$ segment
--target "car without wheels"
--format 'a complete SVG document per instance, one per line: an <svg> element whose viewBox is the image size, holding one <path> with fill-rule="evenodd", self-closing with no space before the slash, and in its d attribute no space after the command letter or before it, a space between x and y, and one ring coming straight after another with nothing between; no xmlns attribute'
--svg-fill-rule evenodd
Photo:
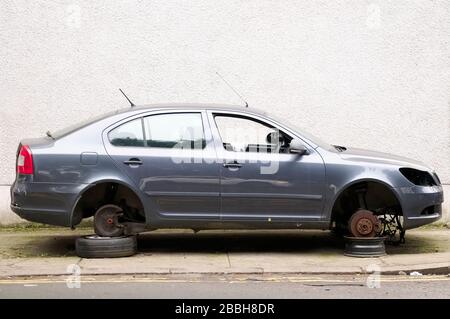
<svg viewBox="0 0 450 319"><path fill-rule="evenodd" d="M443 192L439 178L433 170L418 161L384 153L328 144L285 121L250 108L222 105L198 104L160 104L128 108L113 112L59 132L49 133L45 137L21 140L17 152L17 174L11 189L11 209L21 217L30 221L75 228L83 219L93 216L95 233L101 237L117 237L162 228L223 229L332 229L337 232L357 237L371 237L380 235L397 236L406 230L433 222L440 218Z"/></svg>

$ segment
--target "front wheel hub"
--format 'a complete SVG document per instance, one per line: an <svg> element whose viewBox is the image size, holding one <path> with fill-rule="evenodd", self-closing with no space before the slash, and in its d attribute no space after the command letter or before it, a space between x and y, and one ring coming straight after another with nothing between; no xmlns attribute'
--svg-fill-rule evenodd
<svg viewBox="0 0 450 319"><path fill-rule="evenodd" d="M381 224L377 216L370 211L366 210L359 210L351 216L348 227L351 234L355 237L374 237L379 234L381 228Z"/></svg>

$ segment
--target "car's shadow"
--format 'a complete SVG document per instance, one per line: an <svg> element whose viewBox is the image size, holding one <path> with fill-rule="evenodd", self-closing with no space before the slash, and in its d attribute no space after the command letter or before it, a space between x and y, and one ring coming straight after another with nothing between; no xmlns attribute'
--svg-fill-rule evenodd
<svg viewBox="0 0 450 319"><path fill-rule="evenodd" d="M326 253L332 253L341 252L344 247L344 243L343 239L328 232L312 232L270 231L266 232L248 231L246 232L239 231L235 232L200 232L196 234L182 233L183 234L171 233L149 233L139 235L138 246L141 253L162 252L270 252L284 252L307 253L317 252Z"/></svg>
<svg viewBox="0 0 450 319"><path fill-rule="evenodd" d="M337 254L342 254L345 246L345 239L328 231L293 231L247 232L237 231L239 232L219 232L215 233L207 232L194 234L160 233L147 233L139 235L138 247L140 253L163 252L275 252L312 254L317 253L330 255ZM400 245L386 244L386 250L388 254L413 254L439 252L444 252L450 250L440 240L430 236L426 237L422 235L411 234L406 236L406 242Z"/></svg>
<svg viewBox="0 0 450 319"><path fill-rule="evenodd" d="M342 254L345 244L345 240L328 231L233 231L201 232L197 233L189 232L162 232L158 231L138 234L138 250L140 254L182 252L191 253L244 252L274 252L304 254L316 254L329 255ZM32 241L13 249L20 255L33 256L54 256L75 256L75 235L57 235L51 236L34 237ZM441 239L434 237L432 233L418 235L414 233L406 236L406 243L397 246L386 245L387 254L411 254L441 252L449 251L448 245L442 245Z"/></svg>

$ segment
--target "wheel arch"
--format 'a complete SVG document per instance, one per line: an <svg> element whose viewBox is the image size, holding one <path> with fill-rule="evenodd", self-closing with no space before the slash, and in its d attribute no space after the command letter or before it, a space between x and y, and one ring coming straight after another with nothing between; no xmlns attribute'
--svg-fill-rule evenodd
<svg viewBox="0 0 450 319"><path fill-rule="evenodd" d="M105 179L102 179L86 185L80 192L71 208L69 224L72 228L79 224L83 218L83 216L77 223L77 220L73 218L77 211L76 211L84 195L92 189L101 185L110 183L117 184L129 190L138 199L141 206L142 206L144 219L145 217L146 219L144 200L137 190L134 186L122 180L114 178L109 178Z"/></svg>
<svg viewBox="0 0 450 319"><path fill-rule="evenodd" d="M359 184L367 183L371 183L380 185L390 192L390 194L393 195L400 208L403 214L402 202L399 194L395 191L393 186L389 183L383 180L375 178L360 178L352 181L340 187L339 191L335 193L335 194L332 200L332 204L329 207L329 225L330 229L335 219L335 212L336 206L342 198L343 194L347 191Z"/></svg>

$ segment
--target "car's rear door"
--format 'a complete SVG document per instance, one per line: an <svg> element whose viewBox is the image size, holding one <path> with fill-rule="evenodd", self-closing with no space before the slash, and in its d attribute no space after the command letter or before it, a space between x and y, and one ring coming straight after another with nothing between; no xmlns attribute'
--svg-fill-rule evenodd
<svg viewBox="0 0 450 319"><path fill-rule="evenodd" d="M219 195L220 191L219 168L216 159L215 148L206 117L206 112L199 110L165 110L144 114L118 123L104 134L105 145L108 153L120 168L130 176L147 199L147 206L152 214L151 218L195 220L219 220Z"/></svg>

